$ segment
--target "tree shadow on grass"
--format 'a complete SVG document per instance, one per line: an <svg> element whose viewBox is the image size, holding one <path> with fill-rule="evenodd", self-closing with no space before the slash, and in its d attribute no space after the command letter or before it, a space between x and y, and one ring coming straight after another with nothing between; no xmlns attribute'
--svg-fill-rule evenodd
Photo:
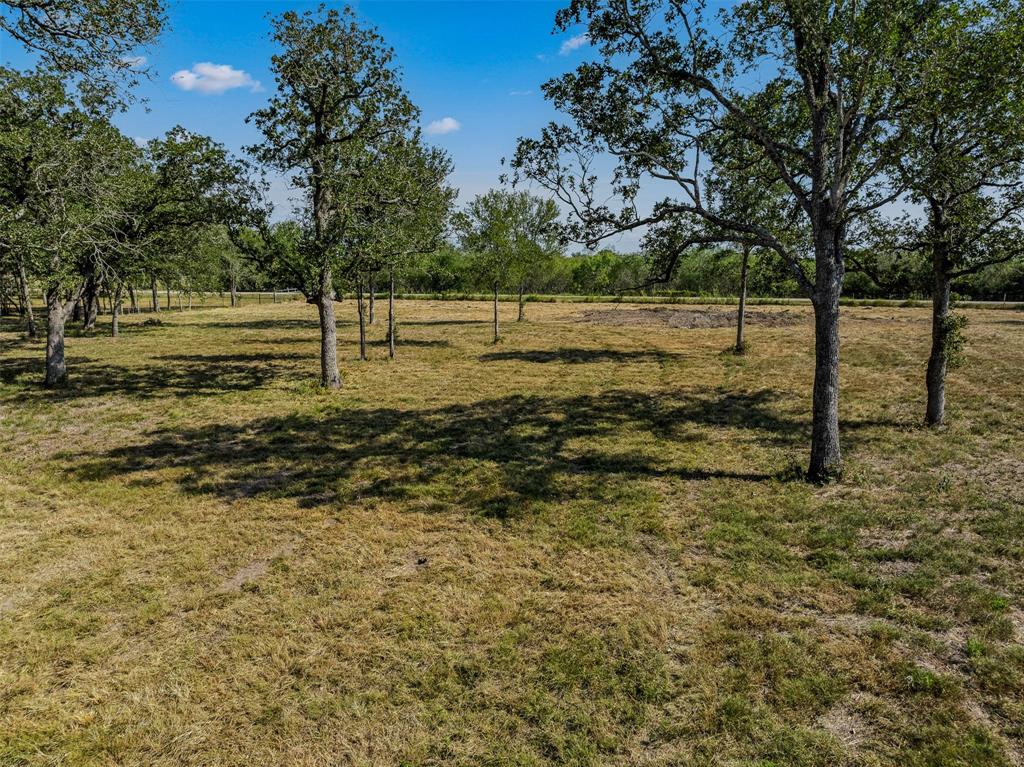
<svg viewBox="0 0 1024 767"><path fill-rule="evenodd" d="M146 366L113 366L88 358L68 355L69 383L63 388L45 390L40 386L44 373L44 359L40 356L0 359L0 381L7 383L31 383L30 389L14 391L8 399L24 400L25 396L38 396L53 400L68 400L115 395L143 398L207 396L257 388L286 373L288 362L309 361L309 355L294 353L264 353L249 354L169 354L155 358Z"/></svg>
<svg viewBox="0 0 1024 767"><path fill-rule="evenodd" d="M779 474L743 466L719 441L706 440L699 427L729 428L738 432L736 439L743 443L747 431L760 443L789 448L806 440L806 424L779 414L773 390L734 395L702 388L686 394L644 394L625 390L569 397L511 396L472 403L409 411L387 407L339 411L331 415L293 415L264 418L239 425L213 425L192 429L151 432L146 442L79 457L69 471L84 481L134 477L139 484L160 481L148 473L171 469L176 482L188 493L213 495L226 500L257 496L290 498L307 507L377 498L416 501L416 508L444 508L454 504L504 519L535 503L585 498L613 505L631 480L650 478L760 482L779 478ZM684 444L694 448L685 452L675 449Z"/></svg>
<svg viewBox="0 0 1024 767"><path fill-rule="evenodd" d="M491 324L491 320L485 319L454 319L432 320L403 320L399 316L397 324L407 326L423 326L427 327L434 326L465 325L474 325Z"/></svg>
<svg viewBox="0 0 1024 767"><path fill-rule="evenodd" d="M634 363L663 362L681 359L685 356L678 353L653 350L627 351L608 349L561 348L556 350L511 351L494 352L479 356L480 362L506 361L519 361L539 363L547 363L558 362L572 364L610 362L616 362L625 364Z"/></svg>
<svg viewBox="0 0 1024 767"><path fill-rule="evenodd" d="M319 334L319 322L315 319L288 318L255 320L251 319L242 319L238 321L219 320L215 321L207 321L200 318L195 318L176 323L180 325L196 326L204 328L240 330L271 330L304 329ZM353 322L339 319L336 324L342 326L354 324Z"/></svg>

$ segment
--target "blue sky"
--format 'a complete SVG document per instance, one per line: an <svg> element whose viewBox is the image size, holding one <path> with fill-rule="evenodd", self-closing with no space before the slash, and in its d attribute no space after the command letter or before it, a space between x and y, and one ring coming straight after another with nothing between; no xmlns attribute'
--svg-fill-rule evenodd
<svg viewBox="0 0 1024 767"><path fill-rule="evenodd" d="M360 17L376 26L394 50L412 99L421 108L424 128L436 122L450 130L427 137L451 153L455 166L453 181L463 201L498 184L501 158L511 156L518 136L535 135L543 124L558 116L540 94L540 85L549 78L575 67L591 51L576 32L553 34L554 15L562 3L545 1L461 2L422 0L415 2L352 2ZM169 7L170 28L151 50L144 51L152 78L137 89L147 102L116 118L124 133L142 140L158 136L176 124L214 138L236 152L259 138L255 129L243 120L266 101L274 86L268 67L273 45L268 39L268 15L316 5L312 3L197 0L180 0ZM12 42L0 40L0 58L16 66L27 66L26 56ZM280 216L288 215L287 185L277 182L273 194ZM220 65L218 69L195 66L204 64Z"/></svg>

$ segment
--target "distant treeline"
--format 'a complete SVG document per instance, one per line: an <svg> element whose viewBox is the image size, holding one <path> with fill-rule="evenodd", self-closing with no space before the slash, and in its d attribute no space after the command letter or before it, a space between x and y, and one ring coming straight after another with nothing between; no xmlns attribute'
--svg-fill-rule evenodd
<svg viewBox="0 0 1024 767"><path fill-rule="evenodd" d="M606 250L551 258L533 272L527 280L526 291L536 294L611 295L620 293L671 294L698 296L734 296L738 288L741 254L728 249L692 250L681 259L669 280L653 282L651 259L647 255ZM465 293L485 290L477 275L472 254L453 247L445 247L435 252L421 257L402 274L399 281L403 290L415 293ZM928 265L922 262L918 267L891 279L884 279L887 275L875 275L886 286L882 287L864 273L851 269L846 275L843 294L851 298L928 298L930 287ZM956 294L964 299L1024 301L1024 264L1006 263L964 278L955 286ZM748 291L751 296L805 298L788 266L775 257L755 251L751 256ZM813 274L813 263L807 262L807 274Z"/></svg>

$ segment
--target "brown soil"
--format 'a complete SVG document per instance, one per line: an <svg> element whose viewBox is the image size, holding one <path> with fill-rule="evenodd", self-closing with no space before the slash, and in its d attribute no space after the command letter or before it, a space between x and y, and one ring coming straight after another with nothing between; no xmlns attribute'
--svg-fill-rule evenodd
<svg viewBox="0 0 1024 767"><path fill-rule="evenodd" d="M659 306L635 309L631 308L593 309L583 310L578 317L579 322L624 326L658 326L674 328L715 328L736 326L736 308L698 309ZM787 310L769 312L747 310L746 315L746 324L770 327L782 327L805 323L810 319L806 313Z"/></svg>

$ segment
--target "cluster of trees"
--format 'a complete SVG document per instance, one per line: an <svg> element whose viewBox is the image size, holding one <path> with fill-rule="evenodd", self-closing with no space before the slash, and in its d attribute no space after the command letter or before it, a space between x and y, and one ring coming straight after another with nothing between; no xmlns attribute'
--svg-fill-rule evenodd
<svg viewBox="0 0 1024 767"><path fill-rule="evenodd" d="M30 292L41 287L46 305L46 386L61 386L68 380L64 344L66 322L77 311L87 329L94 327L101 296L109 302L115 336L125 293L136 306L135 285L149 285L153 311L159 310L158 285L187 294L228 286L233 300L240 281L299 289L320 311L322 383L330 388L341 385L336 360L334 301L345 288L357 292L361 326L364 314L363 285L369 281L372 306L376 278L386 279L394 291L394 273L409 259L437 247L455 194L446 182L452 163L441 150L424 145L416 125L419 114L402 87L392 54L375 31L359 24L349 9L285 13L272 23L279 52L271 61L278 88L267 106L250 116L265 140L248 149L250 160L233 157L217 142L178 127L140 147L113 126L115 112L131 102L131 88L139 74L134 50L156 38L164 23L163 8L151 0L63 0L57 3L0 4L0 28L38 54L38 67L29 73L0 68L0 271L4 284L15 285L30 337L37 333ZM287 172L303 198L293 220L272 224L264 168ZM394 354L393 305L390 301L391 340Z"/></svg>
<svg viewBox="0 0 1024 767"><path fill-rule="evenodd" d="M840 298L847 271L855 269L881 285L896 284L921 258L930 265L934 337L927 371L927 423L943 423L945 369L958 350L962 322L949 312L952 282L1018 258L1024 151L1020 73L1024 60L1024 13L1016 0L881 0L782 2L775 0L740 0L709 19L704 0L574 0L556 16L556 26L565 32L582 24L601 57L545 84L544 94L568 119L547 125L538 137L521 140L512 162L513 180L528 179L550 191L572 212L574 238L592 244L619 232L645 228L645 243L667 280L683 255L696 247L730 243L744 252L768 252L785 264L815 310L815 350L810 478L821 481L840 472L839 392ZM638 190L648 183L669 191L646 211L639 210ZM606 180L593 171L598 156L614 158L615 168Z"/></svg>
<svg viewBox="0 0 1024 767"><path fill-rule="evenodd" d="M1021 204L1024 193L1024 101L1017 81L1024 66L1024 11L1019 0L739 1L709 21L704 0L573 0L555 19L563 32L582 26L600 57L544 85L545 96L568 118L519 143L509 168L513 190L490 191L454 212L450 157L425 143L390 47L347 8L287 12L272 20L274 92L266 106L249 116L263 138L238 159L213 140L178 128L139 147L111 124L141 72L134 51L158 37L165 20L160 0L2 0L0 28L38 56L36 71L0 70L0 281L16 286L30 335L36 334L29 286L42 287L46 301L46 384L65 382L64 326L76 310L89 328L102 294L110 303L114 334L125 291L135 306L134 286L148 283L154 310L159 308L158 284L188 293L244 283L298 289L320 314L322 385L339 387L334 304L344 291L356 296L362 357L379 287L387 285L389 354L395 355L395 279L416 291L484 289L494 294L494 340L499 341L498 292L517 290L522 320L524 291L606 293L656 285L686 292L726 292L736 284L742 303L749 287L764 294L804 294L814 305L815 343L810 479L823 480L839 472L839 299L844 289L863 295L931 294L932 346L928 362L926 421L943 423L946 369L960 351L963 321L950 310L954 290L998 297L1021 288ZM272 223L263 171L288 174L301 199L291 219ZM610 236L643 231L643 255L563 255L568 241L595 248ZM643 211L639 192L648 184L667 193ZM550 200L514 190L527 179L547 192ZM613 158L608 178L595 171L597 157Z"/></svg>

